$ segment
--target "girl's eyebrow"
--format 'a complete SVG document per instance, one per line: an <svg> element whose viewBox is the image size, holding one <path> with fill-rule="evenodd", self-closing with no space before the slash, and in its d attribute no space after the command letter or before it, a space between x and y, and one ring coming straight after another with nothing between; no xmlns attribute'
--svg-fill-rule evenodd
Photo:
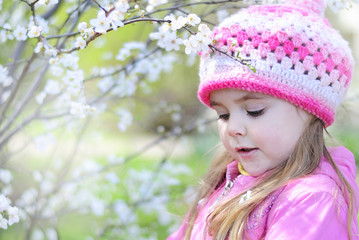
<svg viewBox="0 0 359 240"><path fill-rule="evenodd" d="M270 97L268 96L263 94L255 93L248 93L243 96L233 101L237 103L240 102L242 102L253 99L262 99ZM211 107L216 106L221 106L222 104L211 100L210 103L210 105Z"/></svg>

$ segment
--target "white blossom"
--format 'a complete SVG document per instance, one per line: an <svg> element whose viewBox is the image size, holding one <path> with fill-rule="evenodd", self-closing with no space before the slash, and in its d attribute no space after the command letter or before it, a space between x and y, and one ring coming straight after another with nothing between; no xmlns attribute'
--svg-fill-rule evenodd
<svg viewBox="0 0 359 240"><path fill-rule="evenodd" d="M75 70L78 69L78 65L79 57L74 54L64 54L60 59L60 61L63 65L65 67L70 67Z"/></svg>
<svg viewBox="0 0 359 240"><path fill-rule="evenodd" d="M176 21L176 19L175 15L171 14L167 16L163 19L166 20L167 20L171 22L167 22L163 23L161 27L160 26L160 31L165 32L170 30L172 26L172 22Z"/></svg>
<svg viewBox="0 0 359 240"><path fill-rule="evenodd" d="M48 147L54 144L55 144L56 140L55 136L53 134L49 133L45 134L43 134L35 137L34 140L36 148L41 151L45 151Z"/></svg>
<svg viewBox="0 0 359 240"><path fill-rule="evenodd" d="M27 35L28 35L29 38L32 38L39 37L41 33L41 27L39 26L33 25L29 31Z"/></svg>
<svg viewBox="0 0 359 240"><path fill-rule="evenodd" d="M91 207L90 205L93 214L96 216L102 216L104 214L105 206L104 201L99 199L96 199L91 202Z"/></svg>
<svg viewBox="0 0 359 240"><path fill-rule="evenodd" d="M5 169L0 169L0 181L6 184L8 184L12 181L13 177L10 171Z"/></svg>
<svg viewBox="0 0 359 240"><path fill-rule="evenodd" d="M195 36L193 35L191 35L189 39L185 39L183 42L183 44L184 44L186 48L185 49L185 53L187 54L191 54L189 53L194 52L196 53L199 49L199 42Z"/></svg>
<svg viewBox="0 0 359 240"><path fill-rule="evenodd" d="M124 14L125 13L127 12L130 7L129 2L128 4L128 0L118 0L117 2L116 0L115 6L115 10L119 11Z"/></svg>
<svg viewBox="0 0 359 240"><path fill-rule="evenodd" d="M89 38L93 37L95 35L95 31L94 28L91 27L86 29L85 30L83 35L86 39L86 37Z"/></svg>
<svg viewBox="0 0 359 240"><path fill-rule="evenodd" d="M78 30L82 33L80 34L84 34L86 29L88 28L88 24L85 22L80 22L78 25L77 29L78 27Z"/></svg>
<svg viewBox="0 0 359 240"><path fill-rule="evenodd" d="M62 75L64 71L64 69L58 66L51 66L50 71L53 76L57 76L58 77Z"/></svg>
<svg viewBox="0 0 359 240"><path fill-rule="evenodd" d="M188 19L182 16L177 17L179 18L173 20L171 23L171 28L169 28L173 31L175 31L181 28L187 24L188 23Z"/></svg>
<svg viewBox="0 0 359 240"><path fill-rule="evenodd" d="M116 174L112 172L108 173L105 175L106 180L107 180L112 184L116 184L120 181L119 180Z"/></svg>
<svg viewBox="0 0 359 240"><path fill-rule="evenodd" d="M197 15L192 13L193 14L189 14L186 18L188 24L192 26L194 26L200 23L201 21L201 20Z"/></svg>
<svg viewBox="0 0 359 240"><path fill-rule="evenodd" d="M180 46L183 42L183 40L177 37L175 32L169 34L167 38L165 40L165 50L168 51L174 50L178 51L180 48Z"/></svg>
<svg viewBox="0 0 359 240"><path fill-rule="evenodd" d="M8 40L8 39L10 40L14 39L14 37L11 31L11 27L9 23L5 23L2 27L3 28L0 32L0 37L2 42L4 42Z"/></svg>
<svg viewBox="0 0 359 240"><path fill-rule="evenodd" d="M7 90L3 92L1 96L0 103L3 103L7 101L11 94L11 90Z"/></svg>
<svg viewBox="0 0 359 240"><path fill-rule="evenodd" d="M97 18L93 19L90 20L90 24L94 27L94 31L103 34L105 34L110 27L110 22L103 11L102 10L98 12Z"/></svg>
<svg viewBox="0 0 359 240"><path fill-rule="evenodd" d="M118 129L123 132L132 124L133 118L132 114L126 109L119 109L117 112L118 117L119 115L120 120L117 125Z"/></svg>
<svg viewBox="0 0 359 240"><path fill-rule="evenodd" d="M47 240L58 240L58 235L55 229L53 228L49 228L46 230L46 234Z"/></svg>
<svg viewBox="0 0 359 240"><path fill-rule="evenodd" d="M49 47L45 45L45 52L44 50L45 55L52 57L56 57L58 52L57 53L57 49L52 47Z"/></svg>
<svg viewBox="0 0 359 240"><path fill-rule="evenodd" d="M43 50L45 50L44 43L40 41L37 43L37 45L34 50L35 53L39 53Z"/></svg>
<svg viewBox="0 0 359 240"><path fill-rule="evenodd" d="M169 1L167 0L149 0L148 3L148 5L146 9L148 12L153 10L156 7L162 4L165 4Z"/></svg>
<svg viewBox="0 0 359 240"><path fill-rule="evenodd" d="M111 12L108 18L108 20L112 27L115 31L120 27L124 26L124 23L121 21L124 20L124 14L122 12L115 10Z"/></svg>
<svg viewBox="0 0 359 240"><path fill-rule="evenodd" d="M60 93L60 86L58 82L54 80L50 79L51 80L48 80L44 88L44 92L50 95L55 95Z"/></svg>
<svg viewBox="0 0 359 240"><path fill-rule="evenodd" d="M10 200L6 197L4 195L0 195L0 213L5 211L9 209L8 208L10 207ZM1 213L0 215L1 217Z"/></svg>
<svg viewBox="0 0 359 240"><path fill-rule="evenodd" d="M14 37L19 41L25 41L27 38L26 32L27 32L26 28L22 26L17 26L13 33Z"/></svg>
<svg viewBox="0 0 359 240"><path fill-rule="evenodd" d="M17 207L9 207L7 211L8 211L8 215L9 217L8 222L9 226L13 225L14 223L18 223L20 219L19 218L19 211Z"/></svg>
<svg viewBox="0 0 359 240"><path fill-rule="evenodd" d="M9 76L5 74L3 75L1 75L0 82L0 83L3 87L7 87L11 85L13 82L13 81L12 77Z"/></svg>
<svg viewBox="0 0 359 240"><path fill-rule="evenodd" d="M35 229L32 234L31 239L32 240L44 240L45 238L44 233L39 229Z"/></svg>
<svg viewBox="0 0 359 240"><path fill-rule="evenodd" d="M116 55L116 59L122 61L124 61L127 57L131 56L131 52L130 49L126 48L122 48L118 51L120 52Z"/></svg>
<svg viewBox="0 0 359 240"><path fill-rule="evenodd" d="M89 114L95 111L95 108L90 106L91 105L84 104L80 102L71 102L71 104L70 113L75 116L79 118L84 118Z"/></svg>
<svg viewBox="0 0 359 240"><path fill-rule="evenodd" d="M84 37L77 37L76 40L75 44L73 45L77 48L83 49L85 48L87 43L86 42L83 38Z"/></svg>
<svg viewBox="0 0 359 240"><path fill-rule="evenodd" d="M110 87L114 86L115 85L115 81L110 77L105 77L107 78L104 78L98 82L98 87L102 93L104 93L110 89Z"/></svg>
<svg viewBox="0 0 359 240"><path fill-rule="evenodd" d="M37 103L41 105L42 104L43 104L45 97L46 99L47 94L43 91L41 92L38 94L37 94L35 98Z"/></svg>
<svg viewBox="0 0 359 240"><path fill-rule="evenodd" d="M8 220L1 215L3 214L0 214L0 230L2 228L3 229L7 229L8 227Z"/></svg>

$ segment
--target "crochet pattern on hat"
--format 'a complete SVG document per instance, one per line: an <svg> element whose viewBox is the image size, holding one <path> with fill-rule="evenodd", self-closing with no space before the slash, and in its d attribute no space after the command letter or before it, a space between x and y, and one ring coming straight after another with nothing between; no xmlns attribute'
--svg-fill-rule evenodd
<svg viewBox="0 0 359 240"><path fill-rule="evenodd" d="M235 57L250 60L250 64L257 70L254 74L249 68L220 53L202 54L200 70L201 83L198 93L201 101L208 105L209 89L206 85L225 79L233 79L232 87L238 87L243 79L235 77L244 73L264 79L270 79L277 82L286 91L272 90L282 96L273 96L283 98L319 117L325 122L326 126L330 125L334 120L335 110L342 100L350 83L354 63L348 43L342 38L338 32L331 27L326 19L321 16L320 10L310 11L290 5L250 6L249 7L224 20L213 32L214 45L221 50ZM305 103L293 101L299 97L289 95L298 94L308 96ZM259 87L245 89L251 91L264 92ZM272 87L264 82L260 86ZM309 103L310 98L314 104ZM313 101L319 101L320 105Z"/></svg>

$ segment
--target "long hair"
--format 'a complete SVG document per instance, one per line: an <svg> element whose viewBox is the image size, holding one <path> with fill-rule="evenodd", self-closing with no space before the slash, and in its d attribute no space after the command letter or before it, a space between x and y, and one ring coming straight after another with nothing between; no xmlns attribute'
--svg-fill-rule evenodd
<svg viewBox="0 0 359 240"><path fill-rule="evenodd" d="M251 188L251 198L238 205L242 194L238 194L237 196L218 205L211 214L207 217L207 230L209 234L215 240L240 240L244 238L246 234L246 225L248 221L250 213L264 201L267 196L284 186L291 180L311 174L318 166L324 153L324 155L338 175L342 183L342 194L349 197L347 222L348 237L352 240L351 231L352 220L354 215L353 211L354 197L353 190L331 157L325 145L324 140L323 132L325 128L323 122L317 118L313 118L304 132L297 142L293 152L288 159L278 166L270 171L269 176L263 179ZM226 166L233 160L228 153L223 150L214 159L203 182L196 200L190 210L187 219L187 227L184 239L189 240L198 211L197 204L200 199L208 199L211 194L225 179Z"/></svg>

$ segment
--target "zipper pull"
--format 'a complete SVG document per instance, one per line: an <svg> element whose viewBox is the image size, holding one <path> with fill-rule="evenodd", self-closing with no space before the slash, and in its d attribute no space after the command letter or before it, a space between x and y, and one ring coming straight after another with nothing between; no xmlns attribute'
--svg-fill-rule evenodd
<svg viewBox="0 0 359 240"><path fill-rule="evenodd" d="M228 191L229 190L232 188L234 183L232 182L234 181L228 180L225 185L225 188L224 189Z"/></svg>
<svg viewBox="0 0 359 240"><path fill-rule="evenodd" d="M211 206L210 208L209 206L209 213L212 213L214 209L217 204L230 190L233 187L234 181L228 180L227 181L223 190L219 197L217 198Z"/></svg>

